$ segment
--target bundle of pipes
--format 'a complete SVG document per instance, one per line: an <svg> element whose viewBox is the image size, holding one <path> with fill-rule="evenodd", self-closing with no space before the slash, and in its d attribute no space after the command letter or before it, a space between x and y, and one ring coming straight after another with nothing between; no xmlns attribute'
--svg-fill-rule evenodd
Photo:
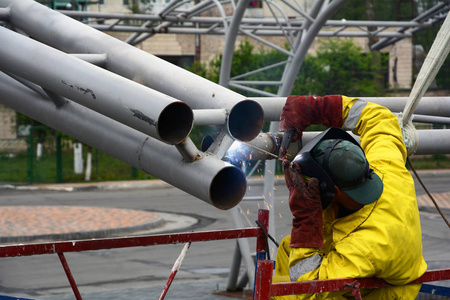
<svg viewBox="0 0 450 300"><path fill-rule="evenodd" d="M9 47L0 47L0 75L1 103L111 155L163 180L221 209L228 209L238 204L245 195L246 179L241 170L221 160L227 149L233 140L249 141L255 138L261 130L263 122L263 110L257 102L198 76L50 9L32 0L0 0L0 21L6 26L0 26L0 43ZM194 125L219 125L222 129L221 139L204 152L198 150L188 136Z"/></svg>

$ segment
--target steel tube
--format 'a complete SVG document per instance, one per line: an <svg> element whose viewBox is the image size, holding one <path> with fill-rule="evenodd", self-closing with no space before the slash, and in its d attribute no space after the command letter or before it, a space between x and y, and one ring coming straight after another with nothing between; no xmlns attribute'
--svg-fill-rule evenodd
<svg viewBox="0 0 450 300"><path fill-rule="evenodd" d="M450 129L438 129L436 130L417 130L419 138L419 142L417 150L415 155L436 154L450 154Z"/></svg>
<svg viewBox="0 0 450 300"><path fill-rule="evenodd" d="M0 102L42 123L59 130L80 141L92 146L137 168L155 176L192 195L220 209L228 209L238 204L244 196L246 189L246 179L241 170L211 155L206 155L201 159L191 163L186 163L175 147L164 143L71 101L58 110L55 105L6 75L0 72L0 88L2 95Z"/></svg>
<svg viewBox="0 0 450 300"><path fill-rule="evenodd" d="M419 103L414 113L423 115L427 115L447 117L450 116L450 97L423 97ZM263 107L264 113L264 121L279 121L282 110L286 102L287 97L252 97L249 99L256 101ZM379 104L389 109L393 112L402 112L408 100L408 97L361 97L362 100Z"/></svg>
<svg viewBox="0 0 450 300"><path fill-rule="evenodd" d="M271 133L260 133L257 138L249 142L244 143L236 142L230 148L226 155L232 161L236 159L241 161L256 160L270 160L277 159L278 155L279 147L283 134L282 132L275 132ZM437 130L417 130L419 138L419 144L415 155L440 154L450 154L450 129L441 129ZM300 149L298 143L291 143L288 152L288 159L291 160L296 156ZM313 138L321 132L317 132L307 131L303 133L302 140L303 145L307 144ZM349 133L359 142L359 137L350 132Z"/></svg>
<svg viewBox="0 0 450 300"><path fill-rule="evenodd" d="M249 0L239 0L235 9L231 20L230 25L227 30L225 36L225 44L223 52L221 65L220 69L219 80L219 84L222 86L227 87L230 79L231 69L236 39L238 34L241 21L243 17L245 11L248 6Z"/></svg>
<svg viewBox="0 0 450 300"><path fill-rule="evenodd" d="M336 0L333 1L319 13L313 24L308 29L303 40L303 35L302 37L301 43L295 54L292 59L287 65L282 79L283 85L279 87L277 94L281 96L285 96L289 95L293 87L296 78L309 48L322 27L326 22L328 18L332 16L345 2L347 0Z"/></svg>
<svg viewBox="0 0 450 300"><path fill-rule="evenodd" d="M105 54L70 54L73 56L89 63L94 65L102 67L105 66L107 59L107 55Z"/></svg>
<svg viewBox="0 0 450 300"><path fill-rule="evenodd" d="M0 0L0 6L8 6L10 10L9 22L14 26L23 30L37 40L68 53L83 53L96 54L105 53L108 57L105 68L115 73L143 84L162 93L183 101L190 105L192 109L231 109L238 103L245 100L244 96L223 87L132 46L59 13L31 0L12 1L8 0ZM245 105L251 113L244 120L239 118L229 118L238 123L229 126L238 126L242 128L237 133L244 133L241 137L231 133L235 138L243 140L250 140L256 137L262 127L263 110L256 102L247 101ZM252 134L246 131L250 130Z"/></svg>
<svg viewBox="0 0 450 300"><path fill-rule="evenodd" d="M12 73L37 84L55 93L68 98L135 129L168 143L175 144L184 139L190 132L193 122L193 113L189 106L168 96L91 64L2 27L0 27L0 43L9 47L0 47L0 70Z"/></svg>
<svg viewBox="0 0 450 300"><path fill-rule="evenodd" d="M78 300L82 300L82 298L77 285L74 278L67 261L64 255L65 254L61 252L57 252L58 256L65 272L72 289L75 297Z"/></svg>
<svg viewBox="0 0 450 300"><path fill-rule="evenodd" d="M226 110L224 109L195 109L197 110L193 110L194 116L194 125L225 125L227 120L227 116L228 114Z"/></svg>

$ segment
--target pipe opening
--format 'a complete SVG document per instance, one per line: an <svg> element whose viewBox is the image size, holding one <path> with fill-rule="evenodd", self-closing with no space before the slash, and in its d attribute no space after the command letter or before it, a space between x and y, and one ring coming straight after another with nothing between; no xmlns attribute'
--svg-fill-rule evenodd
<svg viewBox="0 0 450 300"><path fill-rule="evenodd" d="M243 141L250 141L254 139L259 133L263 125L264 112L261 106L256 102L252 100L245 100L236 104L232 109L230 113L229 118L228 125L229 131L233 138Z"/></svg>
<svg viewBox="0 0 450 300"><path fill-rule="evenodd" d="M225 210L229 209L237 205L243 198L246 191L247 184L245 175L236 167L231 166L223 169L216 175L211 184L210 189L210 197L212 204L216 207L220 209Z"/></svg>
<svg viewBox="0 0 450 300"><path fill-rule="evenodd" d="M182 102L173 102L166 107L161 113L159 117L157 126L158 134L161 140L169 144L176 144L180 142L187 137L191 130L193 125L193 113L190 107L186 103Z"/></svg>

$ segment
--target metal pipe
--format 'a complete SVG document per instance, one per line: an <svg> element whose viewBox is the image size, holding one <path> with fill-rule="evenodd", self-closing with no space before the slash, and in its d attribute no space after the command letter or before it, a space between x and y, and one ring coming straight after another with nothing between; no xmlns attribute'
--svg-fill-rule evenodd
<svg viewBox="0 0 450 300"><path fill-rule="evenodd" d="M450 97L423 97L414 112L421 115L426 115L447 117L450 116ZM287 97L251 97L250 99L259 103L264 111L264 121L279 121L280 116L284 105L285 105ZM389 109L393 112L402 112L408 100L408 97L361 97L360 99L365 101L379 104Z"/></svg>
<svg viewBox="0 0 450 300"><path fill-rule="evenodd" d="M2 95L0 102L42 123L59 130L80 141L121 160L147 173L151 174L196 197L220 209L230 209L240 202L246 191L246 179L242 171L212 155L206 155L201 159L191 163L186 163L175 147L164 143L71 101L58 110L52 102L25 87L0 71L0 88Z"/></svg>
<svg viewBox="0 0 450 300"><path fill-rule="evenodd" d="M442 117L430 116L413 114L412 116L413 118L412 122L423 123L437 124L444 125L450 125L450 118L448 117Z"/></svg>
<svg viewBox="0 0 450 300"><path fill-rule="evenodd" d="M82 300L82 297L80 293L77 285L74 278L67 261L63 252L57 252L58 256L65 272L72 289L75 297L78 300Z"/></svg>
<svg viewBox="0 0 450 300"><path fill-rule="evenodd" d="M202 155L196 147L192 140L188 137L181 142L175 145L175 146L178 150L186 162L192 162L201 159L203 155Z"/></svg>
<svg viewBox="0 0 450 300"><path fill-rule="evenodd" d="M10 16L10 12L9 8L0 8L0 21L2 21L7 20Z"/></svg>
<svg viewBox="0 0 450 300"><path fill-rule="evenodd" d="M346 0L335 0L330 3L327 7L320 12L314 22L308 30L299 48L290 62L286 66L285 72L282 79L283 84L278 90L277 94L281 96L285 96L289 95L293 87L296 78L309 48L312 43L319 32L321 28L332 15L344 4Z"/></svg>
<svg viewBox="0 0 450 300"><path fill-rule="evenodd" d="M259 160L270 160L277 159L278 157L279 146L283 136L283 132L275 132L271 133L260 133L257 138L249 142L242 143L236 141L230 148L225 156L231 161L240 160L238 161ZM427 154L450 154L450 129L441 129L437 130L417 130L419 137L419 144L416 155ZM288 160L292 160L296 156L300 149L299 143L291 143L288 152ZM302 141L302 145L306 144L317 135L321 132L315 132L307 131L303 132ZM359 142L359 137L350 132L349 133Z"/></svg>
<svg viewBox="0 0 450 300"><path fill-rule="evenodd" d="M233 14L231 21L225 36L225 44L223 52L221 65L220 69L219 80L219 84L222 86L227 87L230 79L232 61L234 52L235 44L239 29L239 27L245 11L248 6L249 0L239 0L237 4L236 8Z"/></svg>
<svg viewBox="0 0 450 300"><path fill-rule="evenodd" d="M419 138L419 142L417 150L415 155L438 154L450 154L450 129L440 129L438 130L417 130Z"/></svg>
<svg viewBox="0 0 450 300"><path fill-rule="evenodd" d="M105 54L70 54L73 56L77 58L97 66L102 67L106 65L107 57L107 55Z"/></svg>
<svg viewBox="0 0 450 300"><path fill-rule="evenodd" d="M226 124L227 118L227 111L224 109L195 109L197 110L193 110L194 118L194 125L222 125Z"/></svg>
<svg viewBox="0 0 450 300"><path fill-rule="evenodd" d="M106 69L147 86L162 93L185 102L193 109L231 109L241 102L246 100L244 96L223 87L132 46L59 13L31 0L16 1L12 0L1 0L0 6L8 6L10 10L9 22L14 26L23 30L37 40L68 53L105 53L108 57L106 65ZM232 133L233 137L242 140L250 140L256 137L262 127L263 110L256 102L247 100L245 106L252 112L243 119L231 118L237 124L231 124L227 127L242 127L236 132L243 134L238 136Z"/></svg>
<svg viewBox="0 0 450 300"><path fill-rule="evenodd" d="M161 93L69 55L0 26L0 43L9 47L0 47L0 70L10 72L35 83L50 91L68 98L74 101L144 133L170 144L175 144L186 138L192 128L193 120L193 113L188 105Z"/></svg>
<svg viewBox="0 0 450 300"><path fill-rule="evenodd" d="M223 21L222 17L202 16L183 17L171 15L164 15L164 19L158 15L119 13L94 12L78 11L59 11L63 14L72 18L98 18L109 19L132 20L139 20L159 22L163 20L167 21L171 21L175 23L180 22L188 23L188 22L205 24L218 23L222 23ZM335 27L347 26L352 27L365 27L369 26L384 27L413 27L426 28L430 26L428 23L420 23L417 17L412 21L369 21L347 20L327 20L324 25L328 27L332 26ZM301 18L285 20L284 19L278 20L276 18L242 18L241 24L270 25L274 25L278 24L285 25L291 24L291 26L301 27L305 22L305 20ZM317 10L316 13L307 18L312 22L317 15ZM207 1L202 1L201 4L207 4ZM441 7L445 5L441 3ZM191 12L187 14L192 14Z"/></svg>

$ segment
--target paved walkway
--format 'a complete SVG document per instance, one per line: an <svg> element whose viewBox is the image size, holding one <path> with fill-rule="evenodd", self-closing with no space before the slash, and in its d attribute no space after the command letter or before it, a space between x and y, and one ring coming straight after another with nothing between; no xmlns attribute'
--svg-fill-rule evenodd
<svg viewBox="0 0 450 300"><path fill-rule="evenodd" d="M60 239L83 239L116 234L123 234L153 228L161 225L165 221L161 217L154 213L142 211L125 209L89 207L71 206L0 206L0 243L19 242L25 242L43 239L59 240Z"/></svg>
<svg viewBox="0 0 450 300"><path fill-rule="evenodd" d="M124 234L154 228L160 226L164 223L164 218L155 213L135 210L107 208L68 206L2 206L0 210L0 243L26 242L44 239L58 240L63 239L79 239L101 237L116 234ZM29 190L80 191L85 190L117 190L147 188L166 188L171 186L160 180L143 180L139 181L99 182L60 184L41 184L29 186L0 186L0 188L11 188ZM450 192L432 194L443 212L450 212ZM425 194L417 198L419 209L426 211L437 211L431 199ZM443 172L450 172L446 170L424 171L420 172L420 177L438 176ZM262 184L262 179L250 179L249 184ZM284 184L284 178L277 178L275 183Z"/></svg>

